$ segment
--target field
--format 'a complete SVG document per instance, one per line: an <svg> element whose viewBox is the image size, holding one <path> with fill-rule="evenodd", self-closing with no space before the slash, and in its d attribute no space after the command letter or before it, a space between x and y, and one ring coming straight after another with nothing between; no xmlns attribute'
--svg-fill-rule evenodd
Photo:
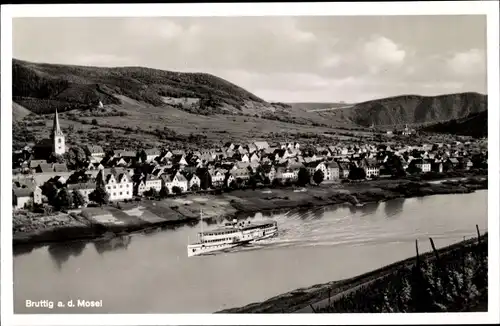
<svg viewBox="0 0 500 326"><path fill-rule="evenodd" d="M91 143L98 144L108 147L123 148L124 144L131 148L152 147L162 144L177 144L212 147L230 141L246 143L254 140L261 139L281 141L292 140L317 143L319 139L326 143L341 139L346 140L360 141L369 139L374 135L369 131L336 129L327 127L299 124L261 118L253 116L229 115L214 115L206 116L193 114L170 106L155 106L117 95L123 103L105 105L104 110L108 112L116 112L111 116L94 116L88 113L84 115L75 110L60 113L60 123L69 144L86 144ZM28 119L21 129L33 135L36 141L47 137L52 127L52 115L38 115ZM296 114L310 115L297 109ZM93 124L95 118L97 125Z"/></svg>

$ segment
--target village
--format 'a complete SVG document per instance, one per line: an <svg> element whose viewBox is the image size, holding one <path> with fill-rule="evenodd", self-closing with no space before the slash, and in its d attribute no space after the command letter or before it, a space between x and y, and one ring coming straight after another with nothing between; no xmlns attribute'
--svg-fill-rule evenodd
<svg viewBox="0 0 500 326"><path fill-rule="evenodd" d="M487 168L487 140L446 143L424 143L419 146L411 146L400 144L367 143L360 146L356 145L339 143L326 147L305 146L297 142L270 143L264 139L244 144L227 143L221 148L201 149L196 151L179 149L117 149L106 151L100 146L95 145L67 148L57 112L54 116L53 129L50 138L44 140L35 148L26 147L13 153L13 206L14 210L39 208L48 205L58 210L83 207L90 204L101 205L113 202L138 200L142 197L158 199L203 191L227 191L249 188L254 189L258 186L279 187L303 187L328 183L357 182L382 178L395 178L433 172L437 173ZM39 152L51 153L47 159L39 159Z"/></svg>

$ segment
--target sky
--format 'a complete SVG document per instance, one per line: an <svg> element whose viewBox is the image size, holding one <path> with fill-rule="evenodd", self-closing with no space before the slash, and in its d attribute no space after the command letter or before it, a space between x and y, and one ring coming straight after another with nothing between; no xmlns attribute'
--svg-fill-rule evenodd
<svg viewBox="0 0 500 326"><path fill-rule="evenodd" d="M112 67L117 66L141 66L166 70L210 73L228 80L268 101L295 102L357 102L379 98L407 94L432 95L470 91L486 93L486 16L438 16L342 16L262 17L149 17L123 18L13 18L13 58L38 62Z"/></svg>

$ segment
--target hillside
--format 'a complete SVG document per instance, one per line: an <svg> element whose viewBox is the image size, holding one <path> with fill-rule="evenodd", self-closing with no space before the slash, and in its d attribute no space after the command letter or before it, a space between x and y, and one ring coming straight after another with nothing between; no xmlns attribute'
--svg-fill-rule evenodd
<svg viewBox="0 0 500 326"><path fill-rule="evenodd" d="M13 100L35 113L47 113L52 112L57 108L60 112L75 109L87 109L94 106L100 101L104 104L118 104L122 102L114 95L121 95L156 106L161 106L166 104L199 114L221 113L226 111L236 113L245 109L271 106L263 100L241 88L221 78L206 73L184 73L137 67L105 68L35 63L13 59Z"/></svg>
<svg viewBox="0 0 500 326"><path fill-rule="evenodd" d="M446 122L434 124L425 127L421 130L432 132L442 133L453 134L476 137L488 137L488 111L482 111L477 113L472 113L463 118L459 119L454 119Z"/></svg>
<svg viewBox="0 0 500 326"><path fill-rule="evenodd" d="M12 118L14 122L16 121L20 121L30 114L32 114L32 112L22 106L18 104L13 102L12 105Z"/></svg>
<svg viewBox="0 0 500 326"><path fill-rule="evenodd" d="M487 96L479 93L461 93L436 96L405 95L375 100L356 104L352 107L339 109L328 112L332 120L350 122L357 125L366 126L394 126L406 124L423 124L446 121L454 119L461 119L472 113L481 112L487 110Z"/></svg>

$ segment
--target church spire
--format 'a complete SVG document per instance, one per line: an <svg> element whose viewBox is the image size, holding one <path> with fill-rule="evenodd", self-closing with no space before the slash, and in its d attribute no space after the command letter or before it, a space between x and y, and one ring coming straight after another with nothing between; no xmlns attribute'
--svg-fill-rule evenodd
<svg viewBox="0 0 500 326"><path fill-rule="evenodd" d="M53 124L53 130L52 132L53 136L59 136L63 135L62 131L61 131L59 122L57 109L56 108Z"/></svg>

